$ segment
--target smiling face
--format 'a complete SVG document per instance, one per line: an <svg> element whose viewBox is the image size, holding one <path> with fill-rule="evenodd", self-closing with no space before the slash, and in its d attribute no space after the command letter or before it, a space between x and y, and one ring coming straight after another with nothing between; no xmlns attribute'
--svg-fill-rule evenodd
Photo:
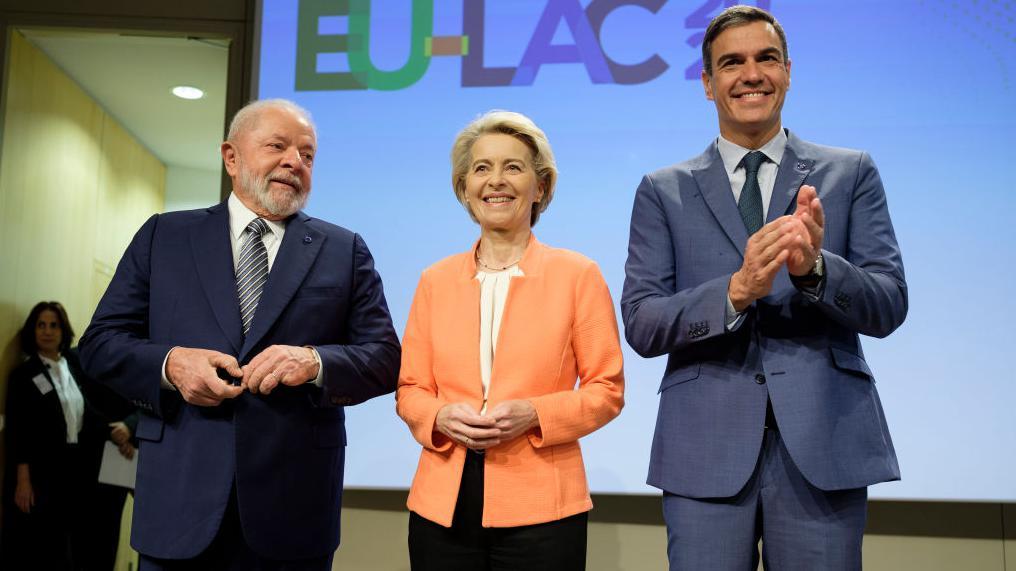
<svg viewBox="0 0 1016 571"><path fill-rule="evenodd" d="M241 132L232 140L222 144L222 155L226 169L233 181L233 188L240 200L249 208L260 216L272 220L282 220L303 207L310 193L313 161L316 150L316 138L313 128L307 120L290 110L279 107L269 107L259 111L251 127Z"/></svg>
<svg viewBox="0 0 1016 571"><path fill-rule="evenodd" d="M721 135L728 140L747 148L757 148L774 136L781 126L781 112L786 93L790 86L790 62L782 51L780 38L770 23L758 21L726 29L717 36L712 45L712 74L701 73L707 99L714 101L717 111Z"/></svg>
<svg viewBox="0 0 1016 571"><path fill-rule="evenodd" d="M63 333L59 316L52 310L47 309L40 312L35 325L35 339L38 352L49 357L54 358L58 355Z"/></svg>
<svg viewBox="0 0 1016 571"><path fill-rule="evenodd" d="M523 142L513 136L497 133L481 135L472 145L470 166L465 178L464 197L471 212L484 231L517 232L529 232L533 206L541 200L544 192L532 164L532 152Z"/></svg>

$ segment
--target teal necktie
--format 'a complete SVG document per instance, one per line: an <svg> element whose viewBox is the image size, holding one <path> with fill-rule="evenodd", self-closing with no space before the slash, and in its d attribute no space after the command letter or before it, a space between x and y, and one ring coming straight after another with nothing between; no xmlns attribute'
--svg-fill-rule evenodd
<svg viewBox="0 0 1016 571"><path fill-rule="evenodd" d="M765 154L760 151L752 151L741 160L746 172L746 178L739 197L738 204L740 214L750 237L762 227L764 218L762 196L757 176L760 166L766 159Z"/></svg>

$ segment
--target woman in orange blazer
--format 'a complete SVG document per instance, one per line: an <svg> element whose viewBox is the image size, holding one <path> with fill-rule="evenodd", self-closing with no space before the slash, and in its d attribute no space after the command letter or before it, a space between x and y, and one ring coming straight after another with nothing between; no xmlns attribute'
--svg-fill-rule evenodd
<svg viewBox="0 0 1016 571"><path fill-rule="evenodd" d="M579 254L539 243L530 230L552 200L557 172L547 136L524 115L497 110L479 117L459 134L452 149L453 192L480 228L480 239L467 251L442 260L423 271L407 322L396 408L423 448L408 500L410 556L413 570L538 569L568 570L585 568L587 512L592 508L578 439L614 419L623 407L623 368L614 308L606 283L595 263Z"/></svg>

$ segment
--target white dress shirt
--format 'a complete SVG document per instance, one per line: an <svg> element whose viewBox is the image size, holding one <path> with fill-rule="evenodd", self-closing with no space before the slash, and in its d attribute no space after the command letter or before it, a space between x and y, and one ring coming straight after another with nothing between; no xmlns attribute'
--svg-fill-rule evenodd
<svg viewBox="0 0 1016 571"><path fill-rule="evenodd" d="M55 389L62 408L66 426L66 443L77 443L79 434L83 426L84 402L83 396L69 369L66 359L62 355L56 361L39 354L39 357L46 368Z"/></svg>
<svg viewBox="0 0 1016 571"><path fill-rule="evenodd" d="M237 266L245 232L248 225L258 216L241 202L235 193L231 193L227 201L229 216L230 238L233 259L234 273ZM271 271L286 229L285 222L272 221L265 219L269 231L260 236L267 250L269 272Z"/></svg>
<svg viewBox="0 0 1016 571"><path fill-rule="evenodd" d="M729 179L735 202L739 200L741 191L746 179L746 169L741 163L747 154L756 150L762 152L768 160L764 161L760 166L757 178L761 192L763 205L763 220L767 217L768 211L779 166L785 151L788 138L784 130L780 129L776 135L758 149L747 149L725 139L721 135L717 140L717 147Z"/></svg>

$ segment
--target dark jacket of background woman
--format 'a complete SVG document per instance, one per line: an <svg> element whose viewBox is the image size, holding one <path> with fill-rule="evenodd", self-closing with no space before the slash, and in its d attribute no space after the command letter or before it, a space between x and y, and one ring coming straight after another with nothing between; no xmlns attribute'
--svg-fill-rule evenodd
<svg viewBox="0 0 1016 571"><path fill-rule="evenodd" d="M59 396L49 369L35 353L12 371L9 378L6 411L6 474L4 480L4 564L27 564L55 569L70 569L80 567L74 561L75 544L85 544L78 540L86 534L88 513L94 496L103 443L109 430L104 417L88 402L89 384L75 352L67 351L63 354L69 371L85 400L82 428L76 445L67 444L67 427ZM29 514L21 512L13 500L18 479L17 468L21 463L29 466L34 502Z"/></svg>
<svg viewBox="0 0 1016 571"><path fill-rule="evenodd" d="M19 464L29 464L37 504L46 501L51 485L72 475L66 474L68 458L67 428L61 403L50 372L38 355L32 355L12 372L9 379L6 413L6 449L7 463L13 470ZM97 476L102 446L109 430L103 416L91 403L90 385L74 351L68 351L65 356L69 370L85 399L84 422L78 437L78 445L85 453L90 468L94 468ZM49 390L44 394L34 381L41 374L48 384ZM8 484L16 483L16 478L4 478Z"/></svg>

